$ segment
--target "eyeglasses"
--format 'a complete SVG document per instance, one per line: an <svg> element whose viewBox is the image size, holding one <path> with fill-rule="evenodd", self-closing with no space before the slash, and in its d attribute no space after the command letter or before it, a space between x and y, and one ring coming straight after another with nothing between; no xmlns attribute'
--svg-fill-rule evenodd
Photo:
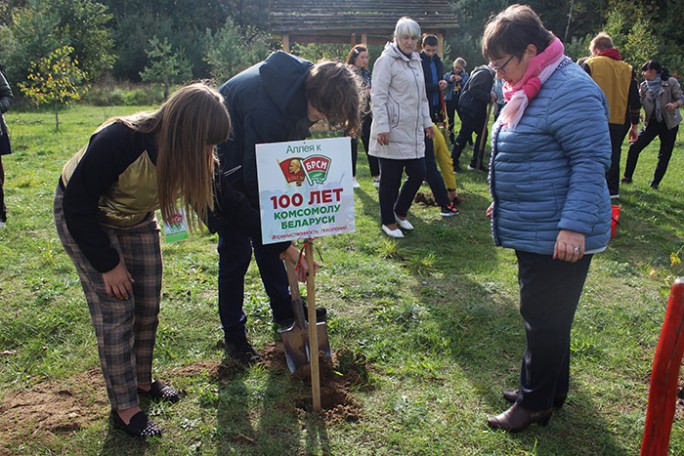
<svg viewBox="0 0 684 456"><path fill-rule="evenodd" d="M499 67L497 67L491 64L491 63L488 65L490 69L494 71L494 72L498 72L505 73L505 69L514 56L515 55L511 55L504 63L504 64Z"/></svg>

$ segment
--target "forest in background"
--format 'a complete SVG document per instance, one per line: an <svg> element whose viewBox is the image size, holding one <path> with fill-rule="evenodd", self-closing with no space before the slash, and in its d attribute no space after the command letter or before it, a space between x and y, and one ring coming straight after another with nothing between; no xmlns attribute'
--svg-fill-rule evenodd
<svg viewBox="0 0 684 456"><path fill-rule="evenodd" d="M280 48L280 44L268 31L268 0L1 0L0 5L0 66L13 87L26 82L33 64L66 46L73 48L70 57L84 73L83 84L96 84L104 81L125 82L149 81L176 84L195 79L212 78L221 82ZM612 35L625 60L638 69L646 59L657 58L676 75L684 72L684 30L680 23L684 13L684 2L677 0L574 0L544 1L527 1L539 14L546 26L565 42L567 54L575 59L588 54L588 42L597 32L604 30ZM445 36L445 62L459 56L466 58L470 68L484 61L479 50L482 30L489 17L514 2L501 0L450 0L455 12L460 19L460 28ZM291 51L311 60L322 58L344 59L350 45L317 44L304 46L294 43ZM378 47L370 49L374 59L381 52Z"/></svg>

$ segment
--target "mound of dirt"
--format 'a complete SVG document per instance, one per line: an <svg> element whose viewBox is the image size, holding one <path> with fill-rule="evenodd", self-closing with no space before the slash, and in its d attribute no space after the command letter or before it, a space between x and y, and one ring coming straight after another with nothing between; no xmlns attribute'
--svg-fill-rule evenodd
<svg viewBox="0 0 684 456"><path fill-rule="evenodd" d="M332 357L319 357L321 409L324 420L330 424L357 421L362 418L361 409L349 391L351 387L363 385L367 382L368 368L366 358L343 349L332 354ZM306 364L298 368L296 372L292 375L295 380L302 381L306 386L303 390L302 395L296 402L298 407L309 412L312 408L311 374L310 365ZM282 343L278 342L265 347L261 354L262 358L270 370L278 370L289 372L284 355Z"/></svg>
<svg viewBox="0 0 684 456"><path fill-rule="evenodd" d="M418 192L414 198L414 202L418 204L422 204L427 207L435 206L439 206L431 192Z"/></svg>

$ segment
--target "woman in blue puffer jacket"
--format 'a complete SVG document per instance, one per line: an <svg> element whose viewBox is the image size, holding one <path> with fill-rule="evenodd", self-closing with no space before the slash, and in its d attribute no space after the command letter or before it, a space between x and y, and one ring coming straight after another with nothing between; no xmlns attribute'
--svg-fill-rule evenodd
<svg viewBox="0 0 684 456"><path fill-rule="evenodd" d="M489 426L517 433L533 423L547 424L553 413L553 408L562 406L568 393L571 326L593 254L605 250L609 239L611 208L605 177L611 157L607 104L603 93L583 70L564 55L562 43L544 27L536 13L529 6L513 5L496 16L486 27L483 42L483 55L490 60L490 67L505 81L504 94L507 103L493 128L490 185L493 202L487 212L492 218L492 231L496 245L514 249L518 260L518 275L520 287L520 311L524 319L527 343L521 369L519 390L504 390L503 397L514 404L506 411L489 419Z"/></svg>

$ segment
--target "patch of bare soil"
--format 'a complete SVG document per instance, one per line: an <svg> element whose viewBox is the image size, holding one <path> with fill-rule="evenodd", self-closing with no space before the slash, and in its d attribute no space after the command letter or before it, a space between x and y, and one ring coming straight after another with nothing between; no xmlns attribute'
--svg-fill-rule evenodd
<svg viewBox="0 0 684 456"><path fill-rule="evenodd" d="M106 395L103 377L99 369L92 369L65 381L42 383L29 390L12 392L7 393L0 407L0 441L5 446L37 433L60 434L76 431L92 422L103 418L103 413L108 413L109 403ZM0 447L0 455L8 449Z"/></svg>
<svg viewBox="0 0 684 456"><path fill-rule="evenodd" d="M56 436L74 432L95 422L106 418L110 408L102 375L100 369L92 369L67 380L41 383L28 390L7 393L0 407L0 456L11 455L8 448L38 433ZM368 364L364 357L349 351L339 350L330 358L320 358L321 390L321 402L324 420L329 424L357 421L362 417L360 407L354 400L349 388L367 385ZM245 369L240 363L227 359L220 363L205 361L194 363L174 371L174 375L185 377L207 375L210 381L228 382ZM265 347L260 354L267 369L289 373L284 354L282 344L278 342ZM304 365L293 375L293 379L304 383L302 397L293 398L299 408L308 412L312 406L309 365Z"/></svg>
<svg viewBox="0 0 684 456"><path fill-rule="evenodd" d="M427 207L434 206L439 206L431 192L418 192L415 197L414 200L415 203L422 204Z"/></svg>

